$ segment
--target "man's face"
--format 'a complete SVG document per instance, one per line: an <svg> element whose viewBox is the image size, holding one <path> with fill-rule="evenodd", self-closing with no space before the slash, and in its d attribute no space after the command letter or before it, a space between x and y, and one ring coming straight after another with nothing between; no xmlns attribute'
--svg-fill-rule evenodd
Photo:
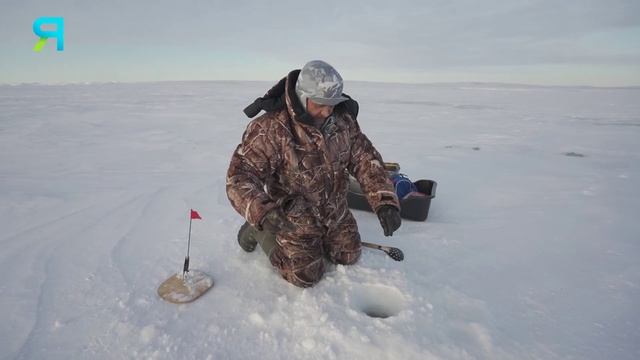
<svg viewBox="0 0 640 360"><path fill-rule="evenodd" d="M316 120L324 120L330 116L333 112L334 106L318 104L307 98L307 112Z"/></svg>

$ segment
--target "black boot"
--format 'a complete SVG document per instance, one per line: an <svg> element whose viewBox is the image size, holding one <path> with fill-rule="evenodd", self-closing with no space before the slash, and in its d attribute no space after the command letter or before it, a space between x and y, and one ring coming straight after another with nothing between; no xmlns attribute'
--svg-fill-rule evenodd
<svg viewBox="0 0 640 360"><path fill-rule="evenodd" d="M260 231L258 230L247 222L245 222L241 227L238 233L238 243L243 250L247 252L253 252L255 249L258 242L265 253L269 257L276 244L276 235L266 230Z"/></svg>
<svg viewBox="0 0 640 360"><path fill-rule="evenodd" d="M258 230L247 222L245 222L241 227L238 233L237 239L240 246L244 251L249 252L253 252L257 245L257 240L254 238Z"/></svg>

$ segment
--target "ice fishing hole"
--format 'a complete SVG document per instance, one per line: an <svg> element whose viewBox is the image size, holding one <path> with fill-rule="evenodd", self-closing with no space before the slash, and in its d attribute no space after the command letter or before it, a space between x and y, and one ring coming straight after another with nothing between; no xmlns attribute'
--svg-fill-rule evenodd
<svg viewBox="0 0 640 360"><path fill-rule="evenodd" d="M404 309L406 305L406 301L405 297L397 288L389 286L376 284L365 284L356 286L352 295L352 307L355 309L364 313L368 316L374 318L386 318L394 316Z"/></svg>

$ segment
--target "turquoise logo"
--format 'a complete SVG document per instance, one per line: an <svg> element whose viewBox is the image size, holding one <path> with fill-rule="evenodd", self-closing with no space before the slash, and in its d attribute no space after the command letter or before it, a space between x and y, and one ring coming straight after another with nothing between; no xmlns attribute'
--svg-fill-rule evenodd
<svg viewBox="0 0 640 360"><path fill-rule="evenodd" d="M40 17L35 20L33 24L33 31L39 38L33 49L36 52L40 52L46 43L49 38L56 38L56 47L57 51L64 51L64 19L61 17ZM46 24L52 24L56 26L55 30L43 30L42 26Z"/></svg>

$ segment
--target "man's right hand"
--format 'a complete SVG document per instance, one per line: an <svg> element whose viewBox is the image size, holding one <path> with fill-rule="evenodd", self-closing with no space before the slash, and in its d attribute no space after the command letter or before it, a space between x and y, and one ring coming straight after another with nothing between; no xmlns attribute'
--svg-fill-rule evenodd
<svg viewBox="0 0 640 360"><path fill-rule="evenodd" d="M284 213L281 208L274 208L267 213L262 220L261 225L263 229L274 234L277 234L281 232L291 232L296 229L295 225L290 221L288 219Z"/></svg>

